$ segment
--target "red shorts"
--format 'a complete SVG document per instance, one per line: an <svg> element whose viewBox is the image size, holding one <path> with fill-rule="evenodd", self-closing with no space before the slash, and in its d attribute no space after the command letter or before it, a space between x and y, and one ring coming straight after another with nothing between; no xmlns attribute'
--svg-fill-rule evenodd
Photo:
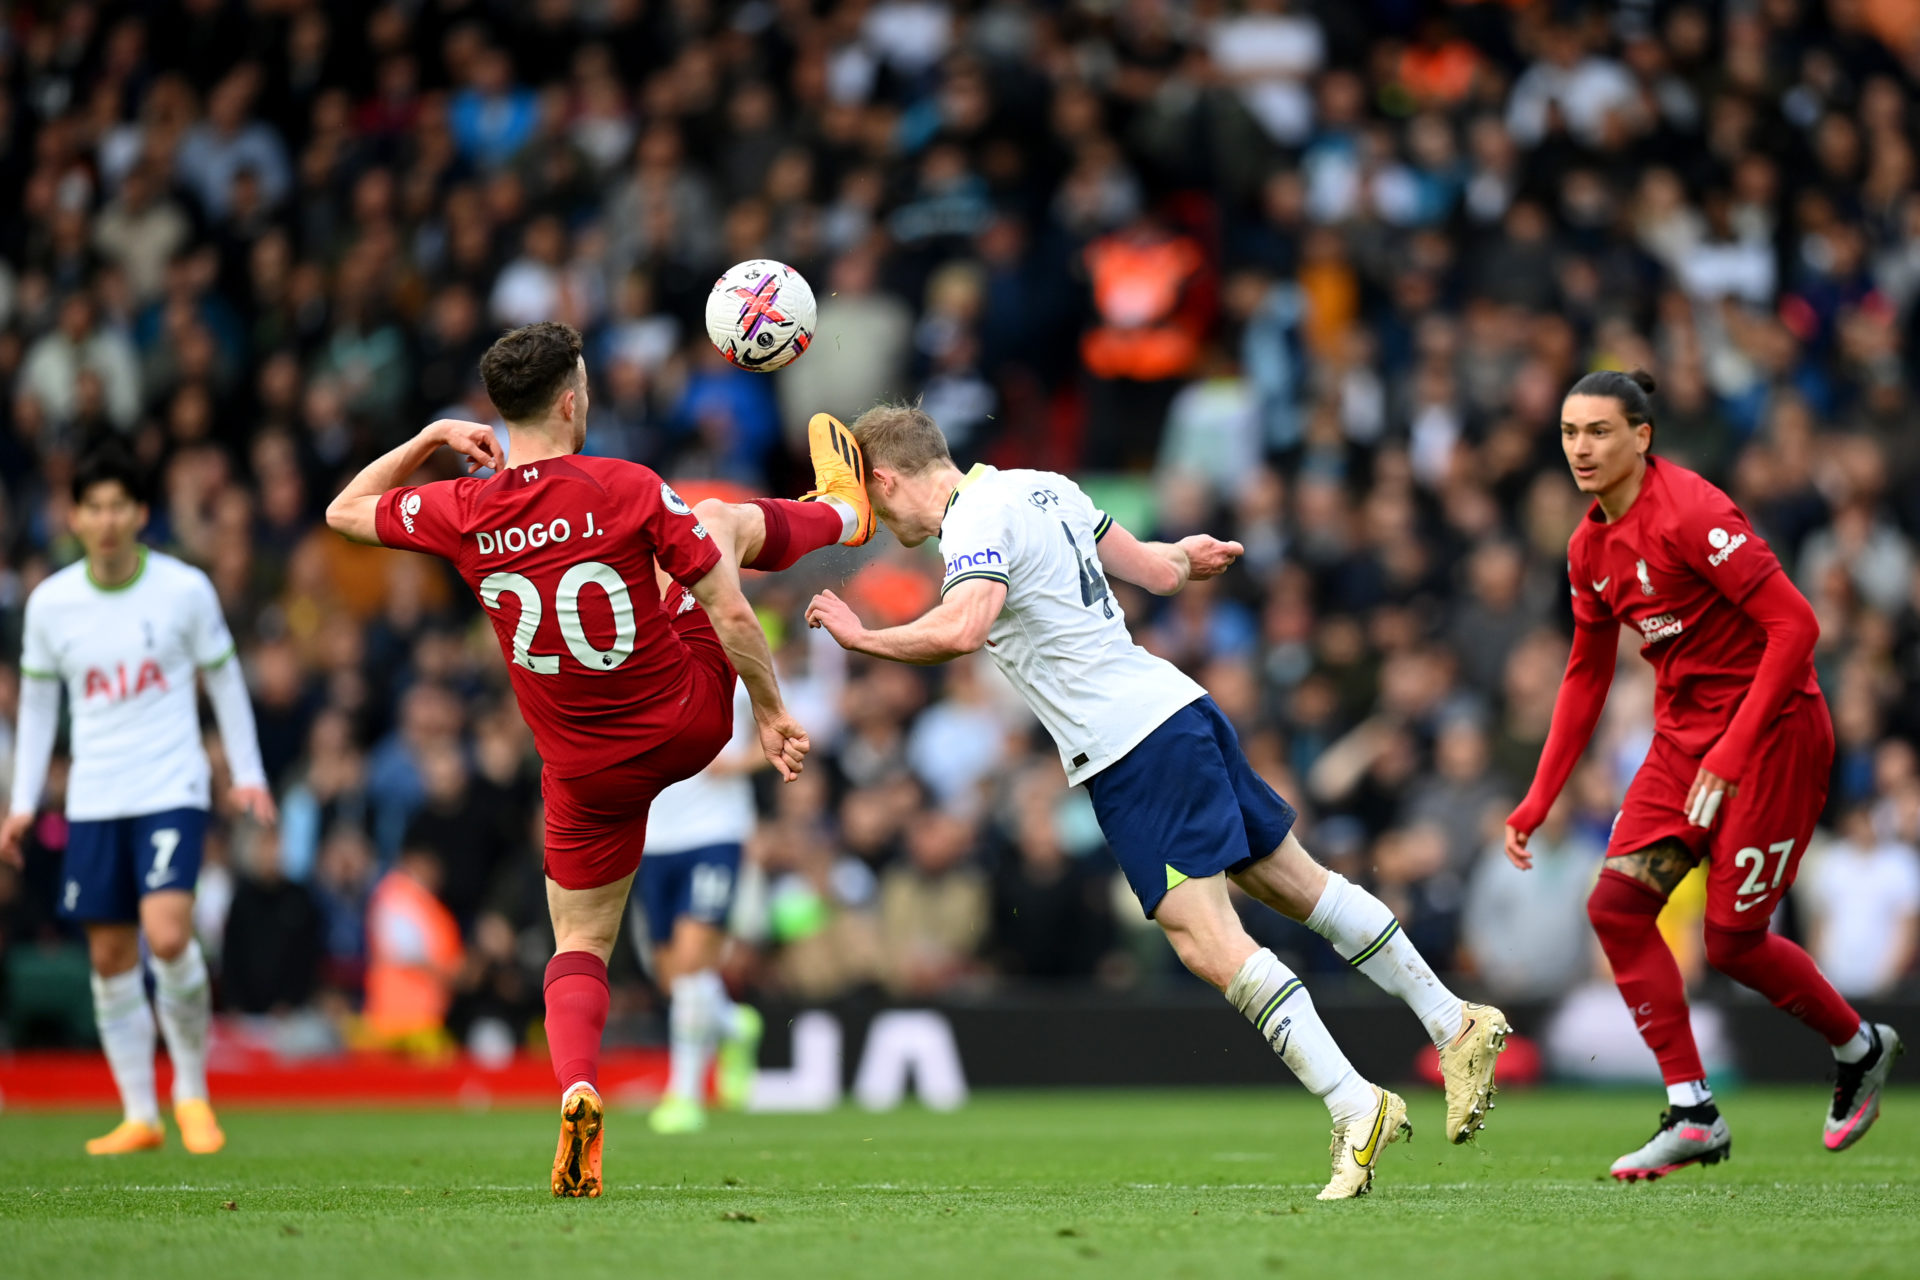
<svg viewBox="0 0 1920 1280"><path fill-rule="evenodd" d="M544 873L563 888L579 890L607 886L635 873L642 857L651 802L666 786L697 774L717 756L732 737L735 672L704 610L697 606L677 616L672 626L692 654L686 717L670 738L614 767L576 778L557 778L548 768L541 777L545 809Z"/></svg>
<svg viewBox="0 0 1920 1280"><path fill-rule="evenodd" d="M1753 763L1743 771L1738 794L1724 798L1712 827L1705 830L1688 824L1684 806L1701 762L1657 735L1647 759L1630 785L1610 838L1608 857L1634 853L1667 838L1677 838L1708 865L1707 922L1726 930L1766 928L1780 899L1792 885L1827 796L1835 746L1831 717L1823 697L1795 695L1793 704L1759 736Z"/></svg>

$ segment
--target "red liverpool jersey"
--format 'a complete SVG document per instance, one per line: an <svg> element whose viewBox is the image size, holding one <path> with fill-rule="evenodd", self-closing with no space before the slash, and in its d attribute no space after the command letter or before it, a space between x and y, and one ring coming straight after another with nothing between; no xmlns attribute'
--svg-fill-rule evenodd
<svg viewBox="0 0 1920 1280"><path fill-rule="evenodd" d="M1656 730L1689 756L1702 756L1724 733L1753 679L1765 646L1765 631L1738 607L1767 577L1782 570L1776 556L1729 497L1700 476L1673 463L1649 457L1642 490L1623 518L1609 524L1596 501L1569 541L1569 568L1575 617L1586 626L1618 620L1641 634L1644 654L1656 671ZM1819 692L1811 660L1794 687L1812 695Z"/></svg>
<svg viewBox="0 0 1920 1280"><path fill-rule="evenodd" d="M464 478L390 490L378 502L375 530L384 546L432 553L451 561L489 614L523 714L546 766L559 778L578 777L624 761L673 736L688 716L689 655L662 608L654 562L683 584L697 583L720 560L720 553L687 504L650 468L620 460L572 455L512 466L488 478Z"/></svg>

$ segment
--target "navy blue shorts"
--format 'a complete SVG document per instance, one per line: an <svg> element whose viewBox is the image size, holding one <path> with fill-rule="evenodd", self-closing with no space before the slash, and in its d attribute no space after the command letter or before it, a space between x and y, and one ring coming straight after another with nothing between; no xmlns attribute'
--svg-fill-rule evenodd
<svg viewBox="0 0 1920 1280"><path fill-rule="evenodd" d="M1293 827L1297 812L1248 765L1233 727L1211 698L1205 695L1174 714L1123 757L1085 782L1107 843L1149 918L1169 889L1186 879L1239 871L1275 851Z"/></svg>
<svg viewBox="0 0 1920 1280"><path fill-rule="evenodd" d="M67 919L88 922L137 922L139 901L146 893L162 891L194 891L200 869L208 814L204 809L183 808L134 817L70 823L59 912Z"/></svg>
<svg viewBox="0 0 1920 1280"><path fill-rule="evenodd" d="M683 917L720 928L726 924L731 908L743 849L740 843L724 843L673 853L646 852L641 861L636 880L647 919L649 936L656 945L670 939L675 921Z"/></svg>

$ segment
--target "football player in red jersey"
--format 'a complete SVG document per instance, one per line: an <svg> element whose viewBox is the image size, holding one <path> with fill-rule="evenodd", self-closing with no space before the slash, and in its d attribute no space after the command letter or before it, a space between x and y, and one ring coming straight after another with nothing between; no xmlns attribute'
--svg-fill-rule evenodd
<svg viewBox="0 0 1920 1280"><path fill-rule="evenodd" d="M547 1038L562 1097L562 1131L551 1180L555 1195L600 1195L602 1108L594 1083L608 1003L606 967L642 853L650 803L661 789L704 768L731 738L735 673L747 686L763 752L787 781L798 775L810 743L783 705L767 641L740 587L739 568L782 569L820 546L863 544L874 529L858 446L843 425L816 414L809 431L820 488L802 500L687 504L654 471L624 460L581 456L589 398L580 335L568 326L544 321L506 334L488 350L479 367L490 397L508 424L507 450L483 424L441 420L365 468L329 506L328 524L353 540L436 554L452 562L490 615L523 714L544 762L545 870L557 950L545 977ZM494 474L410 486L405 481L444 443Z"/></svg>
<svg viewBox="0 0 1920 1280"><path fill-rule="evenodd" d="M1708 962L1810 1026L1833 1047L1838 1079L1824 1126L1824 1145L1835 1152L1857 1143L1876 1119L1890 1065L1903 1046L1892 1027L1864 1022L1800 947L1767 927L1791 882L1825 802L1834 749L1833 727L1811 663L1818 620L1765 543L1728 496L1696 474L1652 455L1651 375L1601 371L1581 377L1564 401L1560 437L1578 488L1596 499L1570 540L1569 561L1575 630L1569 662L1531 790L1506 823L1506 853L1516 867L1530 868L1528 844L1589 741L1612 681L1620 624L1637 631L1656 675L1655 738L1615 821L1606 865L1589 900L1589 915L1637 1027L1659 1060L1671 1104L1652 1139L1611 1166L1616 1179L1654 1179L1685 1165L1716 1163L1730 1154L1730 1130L1712 1100L1691 1031L1682 977L1654 921L1675 886L1701 860L1709 864L1705 941Z"/></svg>

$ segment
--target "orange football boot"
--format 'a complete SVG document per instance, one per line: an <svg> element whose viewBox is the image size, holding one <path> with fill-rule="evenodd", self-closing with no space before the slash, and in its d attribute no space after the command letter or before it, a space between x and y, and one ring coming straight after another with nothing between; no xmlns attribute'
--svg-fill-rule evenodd
<svg viewBox="0 0 1920 1280"><path fill-rule="evenodd" d="M89 1155L116 1155L160 1149L164 1142L164 1130L158 1122L152 1124L128 1119L123 1121L107 1134L86 1142L86 1149Z"/></svg>
<svg viewBox="0 0 1920 1280"><path fill-rule="evenodd" d="M551 1189L556 1197L600 1197L602 1190L601 1161L602 1154L603 1106L601 1098L591 1086L582 1086L563 1099L561 1128L551 1176Z"/></svg>
<svg viewBox="0 0 1920 1280"><path fill-rule="evenodd" d="M225 1143L225 1136L218 1124L209 1102L205 1100L192 1100L175 1103L174 1116L182 1145L188 1152L196 1154L211 1154L221 1150Z"/></svg>
<svg viewBox="0 0 1920 1280"><path fill-rule="evenodd" d="M854 534L842 540L841 546L859 546L865 544L875 533L875 517L865 487L864 457L860 446L849 429L831 414L821 412L811 416L808 428L810 454L818 488L802 496L801 501L818 500L829 497L845 502L856 514L857 522Z"/></svg>

